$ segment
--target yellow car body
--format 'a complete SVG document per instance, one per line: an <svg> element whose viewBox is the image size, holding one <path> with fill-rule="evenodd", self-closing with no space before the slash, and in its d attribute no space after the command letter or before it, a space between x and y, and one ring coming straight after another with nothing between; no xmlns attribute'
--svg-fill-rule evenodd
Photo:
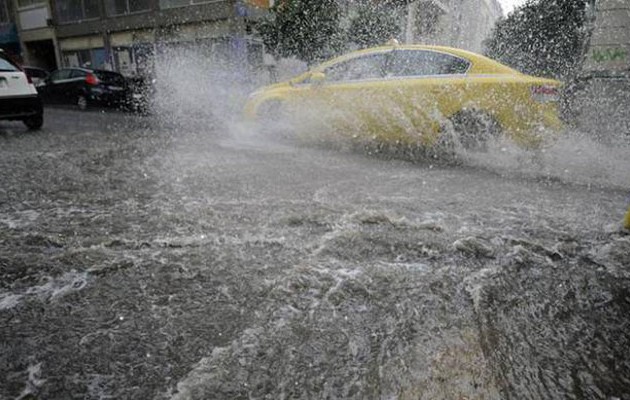
<svg viewBox="0 0 630 400"><path fill-rule="evenodd" d="M310 120L327 121L336 133L357 136L368 136L382 141L430 146L436 143L448 122L465 112L488 116L499 126L501 132L523 147L534 147L540 144L543 131L558 131L562 126L558 110L558 101L561 82L525 75L486 57L464 50L440 46L394 45L366 49L344 55L322 64L294 79L265 87L251 94L245 106L245 116L255 120L265 116L271 103L283 109L283 115L308 114Z"/></svg>

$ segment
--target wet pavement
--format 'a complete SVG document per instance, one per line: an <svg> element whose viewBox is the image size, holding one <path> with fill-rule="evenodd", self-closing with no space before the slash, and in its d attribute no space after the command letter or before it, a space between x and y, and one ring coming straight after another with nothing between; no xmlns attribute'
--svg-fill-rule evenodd
<svg viewBox="0 0 630 400"><path fill-rule="evenodd" d="M111 113L50 109L42 132L28 132L18 123L0 123L0 377L0 399L516 399L630 399L630 236L619 228L627 202L627 190L617 184L630 174L624 170L586 182L501 168L403 161L330 146L322 147L275 139L198 118L179 120Z"/></svg>

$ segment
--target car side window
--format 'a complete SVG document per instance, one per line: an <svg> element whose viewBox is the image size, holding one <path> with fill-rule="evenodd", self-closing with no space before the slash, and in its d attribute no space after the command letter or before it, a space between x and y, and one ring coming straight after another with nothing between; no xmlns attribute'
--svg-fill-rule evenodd
<svg viewBox="0 0 630 400"><path fill-rule="evenodd" d="M401 77L420 76L439 75L464 74L470 66L470 62L458 57L444 53L434 51L422 50L395 50L387 63L386 72L387 77Z"/></svg>
<svg viewBox="0 0 630 400"><path fill-rule="evenodd" d="M361 56L345 61L343 61L328 67L324 71L327 81L333 82L350 81L380 78L384 77L384 66L386 58L386 53L380 53L378 54L372 54Z"/></svg>
<svg viewBox="0 0 630 400"><path fill-rule="evenodd" d="M65 69L63 70L59 70L55 71L50 75L50 79L52 82L56 82L62 80L69 79L72 71L70 70Z"/></svg>

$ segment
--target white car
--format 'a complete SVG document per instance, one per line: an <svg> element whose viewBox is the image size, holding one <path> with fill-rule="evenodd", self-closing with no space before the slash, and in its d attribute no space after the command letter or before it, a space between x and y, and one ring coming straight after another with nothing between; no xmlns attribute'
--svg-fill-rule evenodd
<svg viewBox="0 0 630 400"><path fill-rule="evenodd" d="M43 108L41 99L36 89L30 80L22 70L0 50L0 120L21 120L30 129L40 129L43 124Z"/></svg>

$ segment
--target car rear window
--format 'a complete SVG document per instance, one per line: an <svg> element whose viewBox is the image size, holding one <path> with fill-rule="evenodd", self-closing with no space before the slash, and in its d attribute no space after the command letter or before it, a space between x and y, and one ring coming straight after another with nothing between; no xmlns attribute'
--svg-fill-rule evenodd
<svg viewBox="0 0 630 400"><path fill-rule="evenodd" d="M125 78L121 75L117 73L113 72L105 71L94 71L94 73L98 78L98 79L104 83L111 84L119 85L123 86L125 82Z"/></svg>
<svg viewBox="0 0 630 400"><path fill-rule="evenodd" d="M7 72L16 72L21 70L14 64L3 56L0 55L0 71Z"/></svg>

